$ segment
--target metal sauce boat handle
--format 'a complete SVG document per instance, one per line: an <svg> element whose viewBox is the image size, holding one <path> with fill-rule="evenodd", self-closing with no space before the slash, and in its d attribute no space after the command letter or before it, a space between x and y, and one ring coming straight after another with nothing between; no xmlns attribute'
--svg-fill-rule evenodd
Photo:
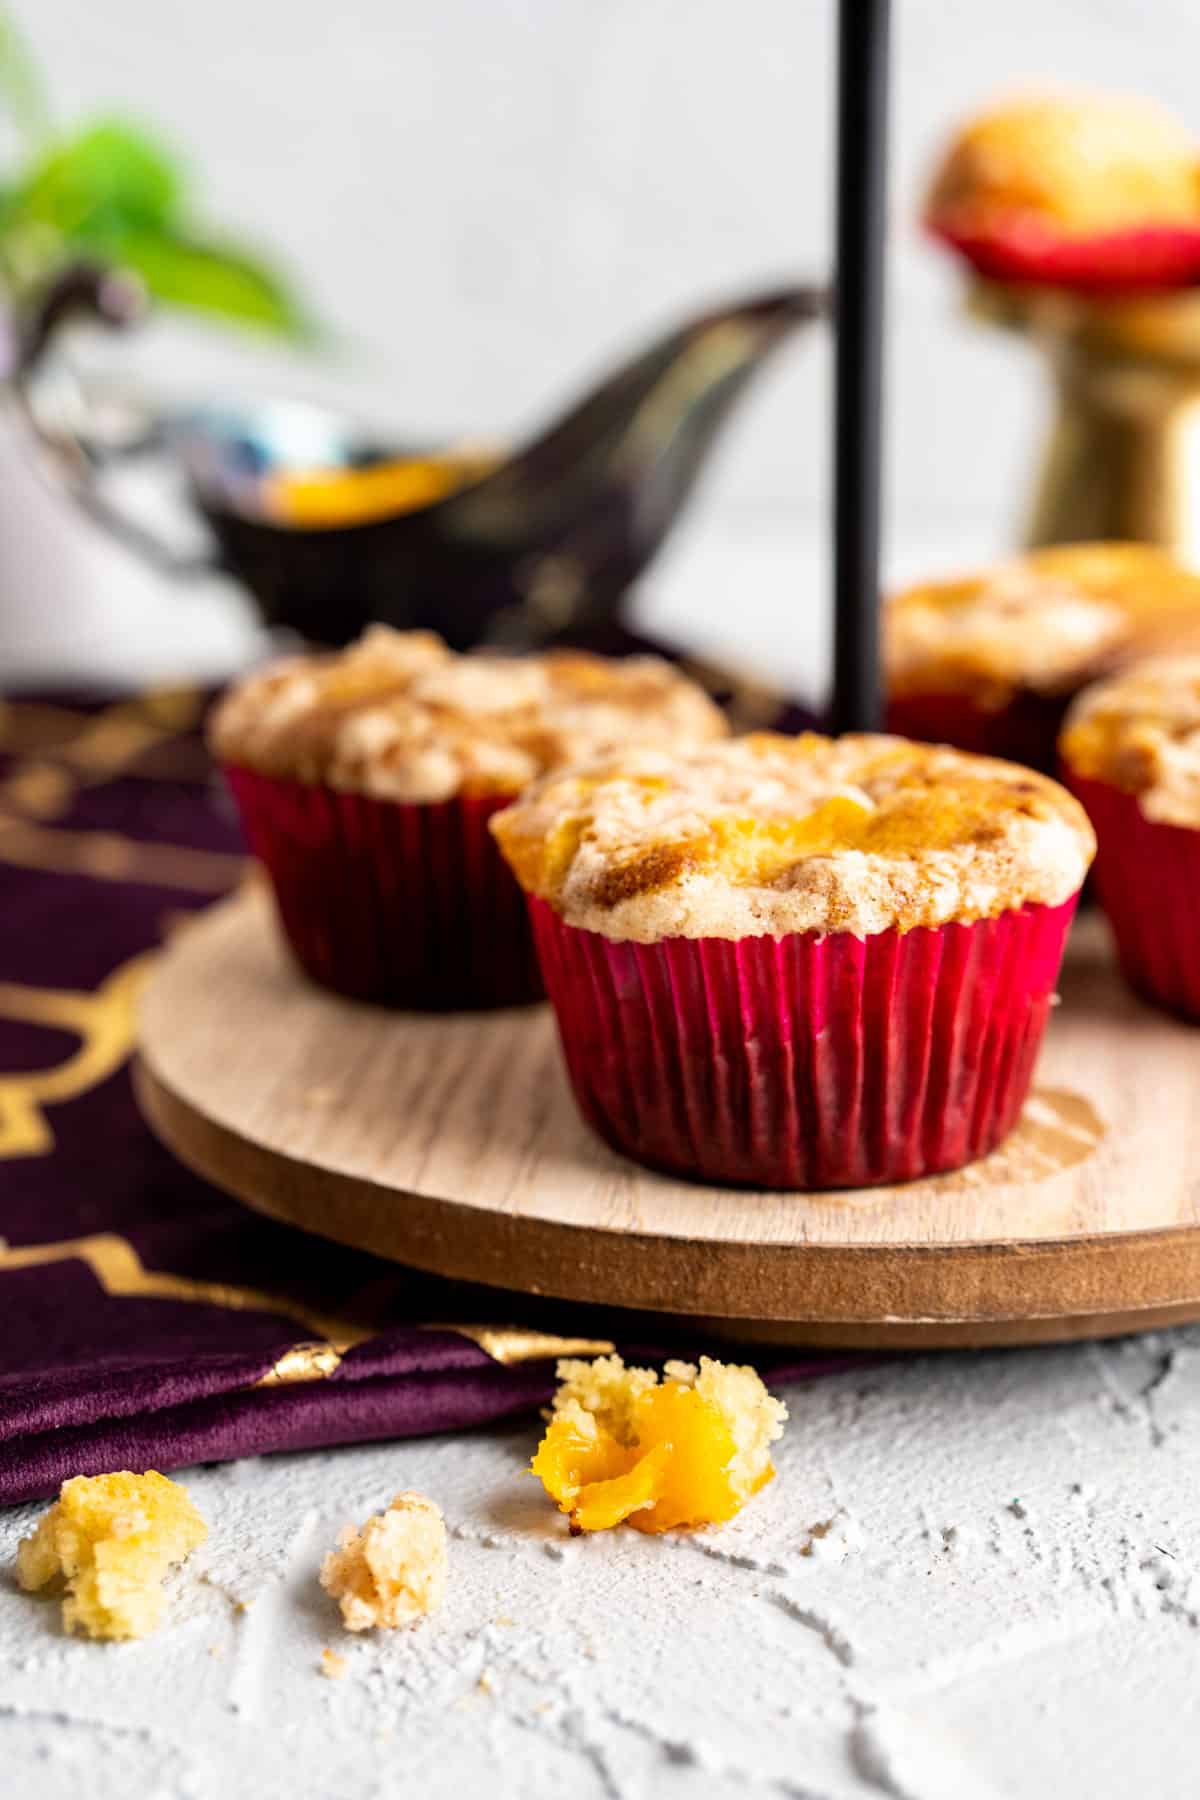
<svg viewBox="0 0 1200 1800"><path fill-rule="evenodd" d="M164 434L160 420L144 415L135 434L107 443L79 383L57 370L61 383L56 405L49 406L41 389L60 330L80 319L122 331L142 321L148 306L145 290L137 278L114 269L81 263L67 269L50 285L18 328L10 375L11 392L20 415L40 449L52 479L102 528L156 569L178 579L211 573L220 566L215 549L184 550L113 500L105 491L103 476L113 469L164 447Z"/></svg>

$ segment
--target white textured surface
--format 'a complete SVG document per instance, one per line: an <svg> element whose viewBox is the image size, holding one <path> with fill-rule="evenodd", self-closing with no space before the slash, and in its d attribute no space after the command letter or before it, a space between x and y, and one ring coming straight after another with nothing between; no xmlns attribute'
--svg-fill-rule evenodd
<svg viewBox="0 0 1200 1800"><path fill-rule="evenodd" d="M63 1640L54 1606L16 1592L10 1552L35 1509L0 1514L0 1789L24 1800L232 1799L301 1800L335 1795L625 1800L758 1794L801 1800L895 1800L1192 1799L1200 1700L1195 1674L1200 1620L1200 1331L1184 1331L1103 1347L904 1360L792 1389L778 1480L731 1525L704 1536L645 1539L631 1532L574 1541L520 1467L534 1445L535 1424L462 1437L241 1463L187 1476L212 1529L209 1543L173 1581L173 1615L156 1639L123 1647ZM427 1491L443 1505L453 1538L446 1609L413 1633L351 1640L315 1581L319 1560L344 1519L363 1516L405 1484ZM349 1675L337 1684L316 1672L325 1644L347 1656Z"/></svg>

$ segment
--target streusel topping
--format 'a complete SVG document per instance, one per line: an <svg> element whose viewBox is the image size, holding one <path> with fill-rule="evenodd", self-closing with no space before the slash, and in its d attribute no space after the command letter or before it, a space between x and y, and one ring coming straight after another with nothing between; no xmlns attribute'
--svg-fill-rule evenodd
<svg viewBox="0 0 1200 1800"><path fill-rule="evenodd" d="M650 746L550 773L492 821L492 829L524 889L549 902L568 923L620 940L651 942L675 936L736 938L803 931L871 933L989 917L1029 902L1060 904L1079 889L1095 849L1084 810L1056 782L1016 765L882 735L787 737L764 733L672 754Z"/></svg>
<svg viewBox="0 0 1200 1800"><path fill-rule="evenodd" d="M559 651L521 658L479 653L459 657L431 632L401 632L377 624L341 653L297 657L246 678L233 688L214 713L210 736L218 759L265 773L406 802L434 802L462 794L516 793L533 778L556 765L634 740L692 743L724 736L728 729L718 708L697 686L653 656L611 660L579 652Z"/></svg>
<svg viewBox="0 0 1200 1800"><path fill-rule="evenodd" d="M1189 130L1165 108L1146 98L1099 94L1031 94L1002 103L968 121L951 144L935 176L926 209L930 222L941 229L974 233L1009 228L1023 217L1046 222L1065 235L1087 236L1150 225L1195 224L1200 218L1196 141Z"/></svg>
<svg viewBox="0 0 1200 1800"><path fill-rule="evenodd" d="M889 691L896 696L917 693L966 693L983 705L1003 707L1018 689L1050 694L1068 692L1130 657L1176 643L1200 645L1200 578L1163 552L1144 544L1102 543L1061 546L1033 552L967 578L914 587L891 598L884 613L884 650Z"/></svg>
<svg viewBox="0 0 1200 1800"><path fill-rule="evenodd" d="M1151 820L1200 829L1200 655L1148 660L1085 690L1070 709L1060 742L1061 755L1071 771L1087 778L1104 781L1137 795L1141 809Z"/></svg>

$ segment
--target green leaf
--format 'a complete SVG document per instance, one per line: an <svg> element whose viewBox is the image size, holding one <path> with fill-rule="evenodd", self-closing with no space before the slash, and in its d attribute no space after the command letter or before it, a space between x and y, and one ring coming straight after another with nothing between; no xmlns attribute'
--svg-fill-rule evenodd
<svg viewBox="0 0 1200 1800"><path fill-rule="evenodd" d="M236 247L212 244L162 231L128 228L78 234L77 242L105 260L138 273L155 299L302 341L315 339L317 332L282 277L251 254Z"/></svg>
<svg viewBox="0 0 1200 1800"><path fill-rule="evenodd" d="M181 177L169 152L147 133L116 121L101 121L68 138L56 140L19 183L6 209L9 220L46 225L68 239L81 234L135 227L162 229L176 215L181 197Z"/></svg>

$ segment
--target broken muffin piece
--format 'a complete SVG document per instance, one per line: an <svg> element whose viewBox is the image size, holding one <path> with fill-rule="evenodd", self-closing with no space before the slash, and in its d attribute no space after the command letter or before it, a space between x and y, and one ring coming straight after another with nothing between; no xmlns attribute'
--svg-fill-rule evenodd
<svg viewBox="0 0 1200 1800"><path fill-rule="evenodd" d="M620 1356L612 1355L591 1362L561 1360L551 1417L530 1469L570 1520L572 1533L606 1529L625 1521L648 1534L731 1519L749 1498L774 1477L769 1446L781 1436L787 1408L769 1394L755 1370L702 1357L698 1365L668 1361L661 1381L652 1369L626 1368Z"/></svg>
<svg viewBox="0 0 1200 1800"><path fill-rule="evenodd" d="M207 1528L183 1487L153 1470L140 1474L124 1471L99 1476L70 1478L62 1484L60 1495L32 1533L18 1544L16 1568L18 1583L29 1592L64 1580L63 1623L68 1634L78 1630L100 1640L144 1637L160 1623L164 1604L162 1582L170 1565L182 1562L207 1537Z"/></svg>
<svg viewBox="0 0 1200 1800"><path fill-rule="evenodd" d="M445 1588L447 1558L445 1525L439 1508L424 1496L408 1490L395 1496L385 1512L372 1516L360 1530L348 1523L339 1535L339 1548L326 1556L319 1574L322 1587L339 1602L345 1627L351 1631L406 1626L440 1606Z"/></svg>

